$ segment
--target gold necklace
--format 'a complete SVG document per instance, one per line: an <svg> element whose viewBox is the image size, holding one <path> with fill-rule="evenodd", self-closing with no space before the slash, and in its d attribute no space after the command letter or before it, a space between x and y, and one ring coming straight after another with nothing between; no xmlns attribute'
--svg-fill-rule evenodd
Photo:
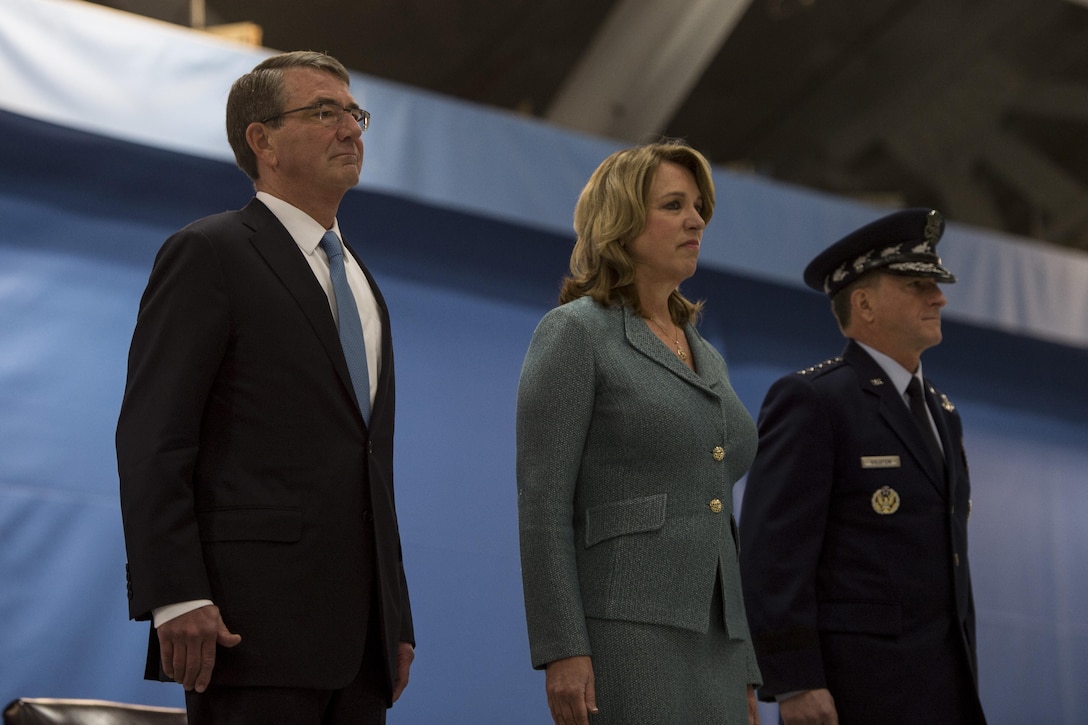
<svg viewBox="0 0 1088 725"><path fill-rule="evenodd" d="M680 343L678 334L676 334L676 325L673 323L674 332L671 336L673 339L677 349L675 351L678 357L683 361L687 361L687 356ZM662 324L657 321L655 317L650 316L650 320L654 322L667 338L671 335L665 329Z"/></svg>

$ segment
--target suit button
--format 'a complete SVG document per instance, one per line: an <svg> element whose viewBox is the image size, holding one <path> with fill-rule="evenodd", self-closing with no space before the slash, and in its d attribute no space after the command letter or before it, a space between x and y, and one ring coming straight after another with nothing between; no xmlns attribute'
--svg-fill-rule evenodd
<svg viewBox="0 0 1088 725"><path fill-rule="evenodd" d="M712 454L714 460L719 462L723 460L725 456L724 448L720 446L713 447Z"/></svg>
<svg viewBox="0 0 1088 725"><path fill-rule="evenodd" d="M367 451L368 455L372 455L373 453L373 446L372 441L367 440Z"/></svg>
<svg viewBox="0 0 1088 725"><path fill-rule="evenodd" d="M954 553L953 559L955 568L960 566L960 558L958 554L959 553Z"/></svg>
<svg viewBox="0 0 1088 725"><path fill-rule="evenodd" d="M716 514L721 513L723 509L722 503L720 499L714 498L709 503L709 507L712 512Z"/></svg>

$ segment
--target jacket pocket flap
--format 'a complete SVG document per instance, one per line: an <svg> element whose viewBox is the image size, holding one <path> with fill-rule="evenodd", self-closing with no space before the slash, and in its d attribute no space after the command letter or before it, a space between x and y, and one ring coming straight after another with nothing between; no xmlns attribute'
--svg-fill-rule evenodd
<svg viewBox="0 0 1088 725"><path fill-rule="evenodd" d="M604 504L586 510L585 546L590 547L607 539L623 535L653 531L661 528L665 521L667 495L665 493Z"/></svg>
<svg viewBox="0 0 1088 725"><path fill-rule="evenodd" d="M201 540L206 542L253 541L296 542L301 538L302 520L301 510L297 508L277 507L233 507L203 511L198 514Z"/></svg>
<svg viewBox="0 0 1088 725"><path fill-rule="evenodd" d="M900 604L888 602L846 601L834 601L819 604L819 630L824 631L894 636L902 633L902 608Z"/></svg>

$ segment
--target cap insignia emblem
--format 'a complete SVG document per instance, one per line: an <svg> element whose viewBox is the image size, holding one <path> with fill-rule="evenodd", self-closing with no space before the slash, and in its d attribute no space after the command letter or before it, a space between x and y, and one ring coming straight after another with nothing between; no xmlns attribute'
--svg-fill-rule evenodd
<svg viewBox="0 0 1088 725"><path fill-rule="evenodd" d="M924 233L925 240L930 243L935 243L940 238L943 225L943 220L940 214L936 210L932 210L928 213Z"/></svg>

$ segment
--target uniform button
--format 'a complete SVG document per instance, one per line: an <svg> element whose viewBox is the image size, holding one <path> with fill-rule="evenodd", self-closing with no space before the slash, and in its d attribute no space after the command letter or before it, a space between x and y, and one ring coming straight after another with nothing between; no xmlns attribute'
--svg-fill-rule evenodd
<svg viewBox="0 0 1088 725"><path fill-rule="evenodd" d="M373 453L373 445L372 441L367 440L367 451L368 455L372 455Z"/></svg>
<svg viewBox="0 0 1088 725"><path fill-rule="evenodd" d="M720 499L715 498L709 502L709 506L710 510L714 513L720 513L723 509L722 503Z"/></svg>
<svg viewBox="0 0 1088 725"><path fill-rule="evenodd" d="M954 557L953 558L955 567L959 567L960 565L960 559L958 553L954 553Z"/></svg>
<svg viewBox="0 0 1088 725"><path fill-rule="evenodd" d="M720 446L713 447L712 454L714 460L719 462L723 460L725 456L724 448Z"/></svg>

